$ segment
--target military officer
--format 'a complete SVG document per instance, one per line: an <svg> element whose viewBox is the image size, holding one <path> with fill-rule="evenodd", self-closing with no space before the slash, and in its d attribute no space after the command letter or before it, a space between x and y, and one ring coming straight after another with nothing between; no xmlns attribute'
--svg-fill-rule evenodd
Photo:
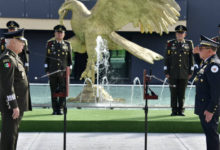
<svg viewBox="0 0 220 150"><path fill-rule="evenodd" d="M54 27L55 39L49 40L47 43L46 53L45 66L45 70L47 74L54 72L58 70L62 70L66 69L67 66L70 66L70 69L72 69L72 50L69 42L65 41L64 39L66 28L62 25L58 25ZM66 101L66 98L62 96L59 97L59 102L57 96L53 96L57 93L61 92L65 92L66 88L66 85L65 72L60 72L49 76L49 80L51 92L52 105L53 111L52 115L62 115L62 110L61 112L65 99Z"/></svg>
<svg viewBox="0 0 220 150"><path fill-rule="evenodd" d="M19 55L19 56L22 61L26 71L26 74L29 70L29 55L28 42L29 41L25 40L25 44L24 48L20 54ZM13 21L8 21L6 25L8 29L8 32L13 32L18 30L19 28L19 24L15 21L11 20ZM1 48L1 54L4 51L6 47L5 46L5 38L3 38L5 37L1 38L0 44Z"/></svg>
<svg viewBox="0 0 220 150"><path fill-rule="evenodd" d="M216 42L204 36L201 36L201 39L199 47L199 53L200 57L203 61L202 65L201 65L196 77L196 87L195 108L195 114L199 115L200 121L203 129L205 133L206 137L207 150L218 150L220 149L219 142L218 125L219 121L220 107L220 91L219 93L220 85L220 60L217 55L216 53L218 46L219 48L219 43Z"/></svg>
<svg viewBox="0 0 220 150"><path fill-rule="evenodd" d="M219 34L216 36L211 39L217 42L220 43L220 23L218 26L219 30ZM220 58L220 46L217 50L217 52L216 52L218 57Z"/></svg>
<svg viewBox="0 0 220 150"><path fill-rule="evenodd" d="M172 111L171 116L180 115L180 116L184 116L183 111L184 113L184 110L183 105L184 107L185 92L188 81L191 77L193 72L194 67L193 66L193 56L192 52L193 48L193 42L190 40L186 40L184 39L186 35L187 28L182 25L180 25L175 28L176 34L176 39L170 40L167 43L166 49L165 64L164 69L166 77L167 79L168 77L171 87L170 85L171 97L171 103Z"/></svg>
<svg viewBox="0 0 220 150"><path fill-rule="evenodd" d="M24 28L18 31L5 33L4 36L6 40L6 48L0 56L0 108L2 120L1 139L0 150L16 150L16 146L18 137L18 130L24 111L29 111L29 103L28 92L29 94L28 82L24 67L22 62L18 56L19 52L20 54L25 44L25 40L23 37Z"/></svg>

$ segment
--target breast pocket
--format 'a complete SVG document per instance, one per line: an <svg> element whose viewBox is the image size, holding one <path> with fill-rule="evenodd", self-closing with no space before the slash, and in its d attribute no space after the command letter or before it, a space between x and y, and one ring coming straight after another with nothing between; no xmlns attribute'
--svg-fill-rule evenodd
<svg viewBox="0 0 220 150"><path fill-rule="evenodd" d="M26 78L26 74L23 66L21 65L23 64L18 64L18 75L20 79L25 79Z"/></svg>

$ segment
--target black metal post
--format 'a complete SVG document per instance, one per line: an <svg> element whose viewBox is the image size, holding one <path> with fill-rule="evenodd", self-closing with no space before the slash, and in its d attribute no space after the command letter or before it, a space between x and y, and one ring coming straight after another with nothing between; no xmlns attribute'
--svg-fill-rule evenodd
<svg viewBox="0 0 220 150"><path fill-rule="evenodd" d="M148 101L146 98L145 103L145 150L147 150L147 142L148 128Z"/></svg>
<svg viewBox="0 0 220 150"><path fill-rule="evenodd" d="M63 109L64 113L64 139L63 143L64 147L64 150L66 150L66 124L67 126L66 121L67 109L66 102L66 98L64 101L64 105Z"/></svg>

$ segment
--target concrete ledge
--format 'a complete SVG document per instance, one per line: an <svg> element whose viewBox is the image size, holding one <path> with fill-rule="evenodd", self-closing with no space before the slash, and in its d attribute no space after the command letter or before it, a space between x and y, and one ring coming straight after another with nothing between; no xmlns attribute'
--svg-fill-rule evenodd
<svg viewBox="0 0 220 150"><path fill-rule="evenodd" d="M53 30L53 27L57 24L59 24L59 20L57 19L42 19L20 18L0 18L0 28L6 29L6 24L9 20L13 20L17 21L20 25L21 28L24 28L28 30ZM121 29L118 31L131 32L140 32L140 29L138 28L134 28L132 24L131 23L125 26ZM178 21L176 25L169 27L169 31L171 32L175 31L175 26L180 25L185 25L186 27L186 20L180 20L182 21ZM72 31L71 30L70 20L64 20L64 23L67 29L68 30Z"/></svg>

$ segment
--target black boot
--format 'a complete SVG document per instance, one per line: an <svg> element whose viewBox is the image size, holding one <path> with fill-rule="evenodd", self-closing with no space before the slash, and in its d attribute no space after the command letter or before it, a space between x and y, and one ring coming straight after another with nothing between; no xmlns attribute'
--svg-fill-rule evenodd
<svg viewBox="0 0 220 150"><path fill-rule="evenodd" d="M172 111L171 116L177 116L178 115L177 112L173 112Z"/></svg>
<svg viewBox="0 0 220 150"><path fill-rule="evenodd" d="M177 116L178 114L177 113L177 109L176 108L172 108L172 111L171 116Z"/></svg>
<svg viewBox="0 0 220 150"><path fill-rule="evenodd" d="M63 115L63 114L62 110L64 105L65 97L60 97L59 100L58 108L57 113L57 115Z"/></svg>
<svg viewBox="0 0 220 150"><path fill-rule="evenodd" d="M183 108L179 108L178 111L178 116L185 116L184 111L184 109Z"/></svg>
<svg viewBox="0 0 220 150"><path fill-rule="evenodd" d="M53 110L52 115L57 115L57 111L58 105L57 98L53 98L52 101L52 108Z"/></svg>

